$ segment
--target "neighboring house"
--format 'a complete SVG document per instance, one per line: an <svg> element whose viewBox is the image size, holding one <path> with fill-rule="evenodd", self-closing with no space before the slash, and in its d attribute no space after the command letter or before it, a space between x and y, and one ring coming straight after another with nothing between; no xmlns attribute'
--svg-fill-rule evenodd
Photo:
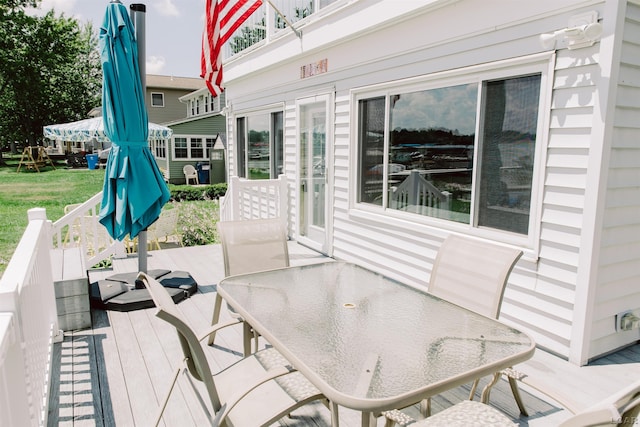
<svg viewBox="0 0 640 427"><path fill-rule="evenodd" d="M636 0L577 1L437 0L414 2L391 0L341 0L315 3L315 13L282 30L273 31L274 13L266 4L254 14L256 22L266 15L268 39L225 61L228 174L260 179L285 174L290 186L290 236L335 258L358 262L415 286L426 287L438 247L448 234L457 233L521 248L525 254L512 272L502 306L501 319L531 333L539 345L579 365L640 339L640 330L616 331L616 314L640 308L640 1ZM408 202L397 198L410 176L423 186L433 185L436 202Z"/></svg>
<svg viewBox="0 0 640 427"><path fill-rule="evenodd" d="M186 182L183 172L183 167L187 164L197 165L205 163L209 166L210 153L219 137L218 147L223 146L226 139L226 120L221 110L221 106L224 106L224 93L218 97L212 97L206 88L179 97L184 109L186 104L186 118L163 123L164 126L170 127L173 131L173 135L170 141L159 141L152 143L151 148L159 165L163 170L168 181L173 184L182 184Z"/></svg>
<svg viewBox="0 0 640 427"><path fill-rule="evenodd" d="M164 125L166 123L186 117L186 111L185 106L179 98L205 87L204 81L200 78L194 78L154 75L146 74L146 90L147 96L146 101L149 121L155 123Z"/></svg>

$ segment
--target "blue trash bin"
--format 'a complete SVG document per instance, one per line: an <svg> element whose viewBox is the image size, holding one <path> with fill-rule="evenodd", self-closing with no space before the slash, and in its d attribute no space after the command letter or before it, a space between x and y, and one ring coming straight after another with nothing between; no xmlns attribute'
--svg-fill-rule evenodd
<svg viewBox="0 0 640 427"><path fill-rule="evenodd" d="M92 170L98 168L98 154L87 154L86 157L88 169Z"/></svg>
<svg viewBox="0 0 640 427"><path fill-rule="evenodd" d="M209 184L209 163L205 162L199 162L196 164L196 168L198 175L198 180L200 184Z"/></svg>

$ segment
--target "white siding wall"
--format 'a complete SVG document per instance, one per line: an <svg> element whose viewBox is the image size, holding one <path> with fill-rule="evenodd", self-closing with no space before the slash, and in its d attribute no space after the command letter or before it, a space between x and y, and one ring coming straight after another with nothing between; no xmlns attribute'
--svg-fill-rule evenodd
<svg viewBox="0 0 640 427"><path fill-rule="evenodd" d="M354 88L540 53L539 34L565 28L571 16L595 9L603 20L614 19L618 0L589 1L489 2L485 0L467 0L441 3L443 7L402 17L402 22L393 26L378 25L375 32L362 32L306 53L297 42L285 61L262 66L276 56L273 46L265 55L245 56L235 69L224 74L235 76L227 83L228 95L236 112L285 101L285 170L293 190L296 184L298 156L295 100L334 87L335 93L333 164L333 257L354 261L415 286L426 286L436 252L447 233L466 229L451 223L420 224L354 209L355 145L353 130L356 125L350 91ZM601 44L572 51L559 44L552 81L552 95L548 114L549 128L542 140L546 145L540 157L542 191L539 197L540 225L536 243L515 267L505 294L501 318L532 333L540 346L569 358L574 345L590 346L575 338L574 325L587 325L595 340L588 351L576 350L589 356L598 355L624 344L618 335L611 337L612 312L640 306L640 292L637 288L638 262L639 205L640 117L640 59L640 14L638 6L629 6L615 128L613 136L604 227L599 251L598 286L595 296L577 313L575 305L587 294L577 276L589 266L581 266L581 251L593 244L583 239L596 233L583 231L585 206L593 210L602 201L585 199L592 165L600 165L603 144L594 144L593 125L603 121L595 112L610 102L599 93ZM328 58L329 73L300 80L299 66ZM292 191L292 214L297 213L297 192ZM314 41L311 29L303 30L303 40ZM355 7L376 1L361 1ZM227 138L233 144L232 131Z"/></svg>
<svg viewBox="0 0 640 427"><path fill-rule="evenodd" d="M594 312L591 354L598 354L638 340L640 336L637 330L616 334L612 319L615 314L626 310L640 308L639 278L640 274L640 4L629 3L625 16L619 74L617 81L616 107L612 116L613 121L606 196L598 261L597 285L595 298L597 302Z"/></svg>

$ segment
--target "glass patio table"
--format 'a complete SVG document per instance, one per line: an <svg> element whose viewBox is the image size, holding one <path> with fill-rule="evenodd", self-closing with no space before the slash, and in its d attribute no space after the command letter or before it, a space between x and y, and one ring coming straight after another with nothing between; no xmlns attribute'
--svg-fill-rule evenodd
<svg viewBox="0 0 640 427"><path fill-rule="evenodd" d="M375 425L375 418L381 411L408 406L426 398L529 359L534 353L535 343L528 335L498 321L475 313L357 265L343 262L328 262L228 277L219 283L218 292L239 314L330 400L335 410L338 405L362 411L362 426ZM334 409L331 423L337 425L337 416Z"/></svg>

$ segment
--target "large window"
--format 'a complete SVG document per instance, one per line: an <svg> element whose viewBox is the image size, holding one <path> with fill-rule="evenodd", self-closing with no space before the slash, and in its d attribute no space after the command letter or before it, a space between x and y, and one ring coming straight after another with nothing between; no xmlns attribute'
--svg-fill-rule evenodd
<svg viewBox="0 0 640 427"><path fill-rule="evenodd" d="M391 90L383 95L367 97L362 95L358 100L358 124L359 170L358 202L378 206L386 210L400 211L463 223L478 227L487 227L526 235L528 231L531 205L533 168L537 133L541 83L541 72L507 78L463 81L456 84L406 90Z"/></svg>
<svg viewBox="0 0 640 427"><path fill-rule="evenodd" d="M155 157L158 158L165 159L166 157L166 140L158 140L154 139L149 141L150 144L150 148Z"/></svg>
<svg viewBox="0 0 640 427"><path fill-rule="evenodd" d="M199 136L174 136L174 158L180 159L208 160L210 155L210 151L215 143L215 138Z"/></svg>
<svg viewBox="0 0 640 427"><path fill-rule="evenodd" d="M254 179L266 179L275 178L283 172L283 115L282 111L258 113L236 118L236 143L238 160L237 167L238 176Z"/></svg>

